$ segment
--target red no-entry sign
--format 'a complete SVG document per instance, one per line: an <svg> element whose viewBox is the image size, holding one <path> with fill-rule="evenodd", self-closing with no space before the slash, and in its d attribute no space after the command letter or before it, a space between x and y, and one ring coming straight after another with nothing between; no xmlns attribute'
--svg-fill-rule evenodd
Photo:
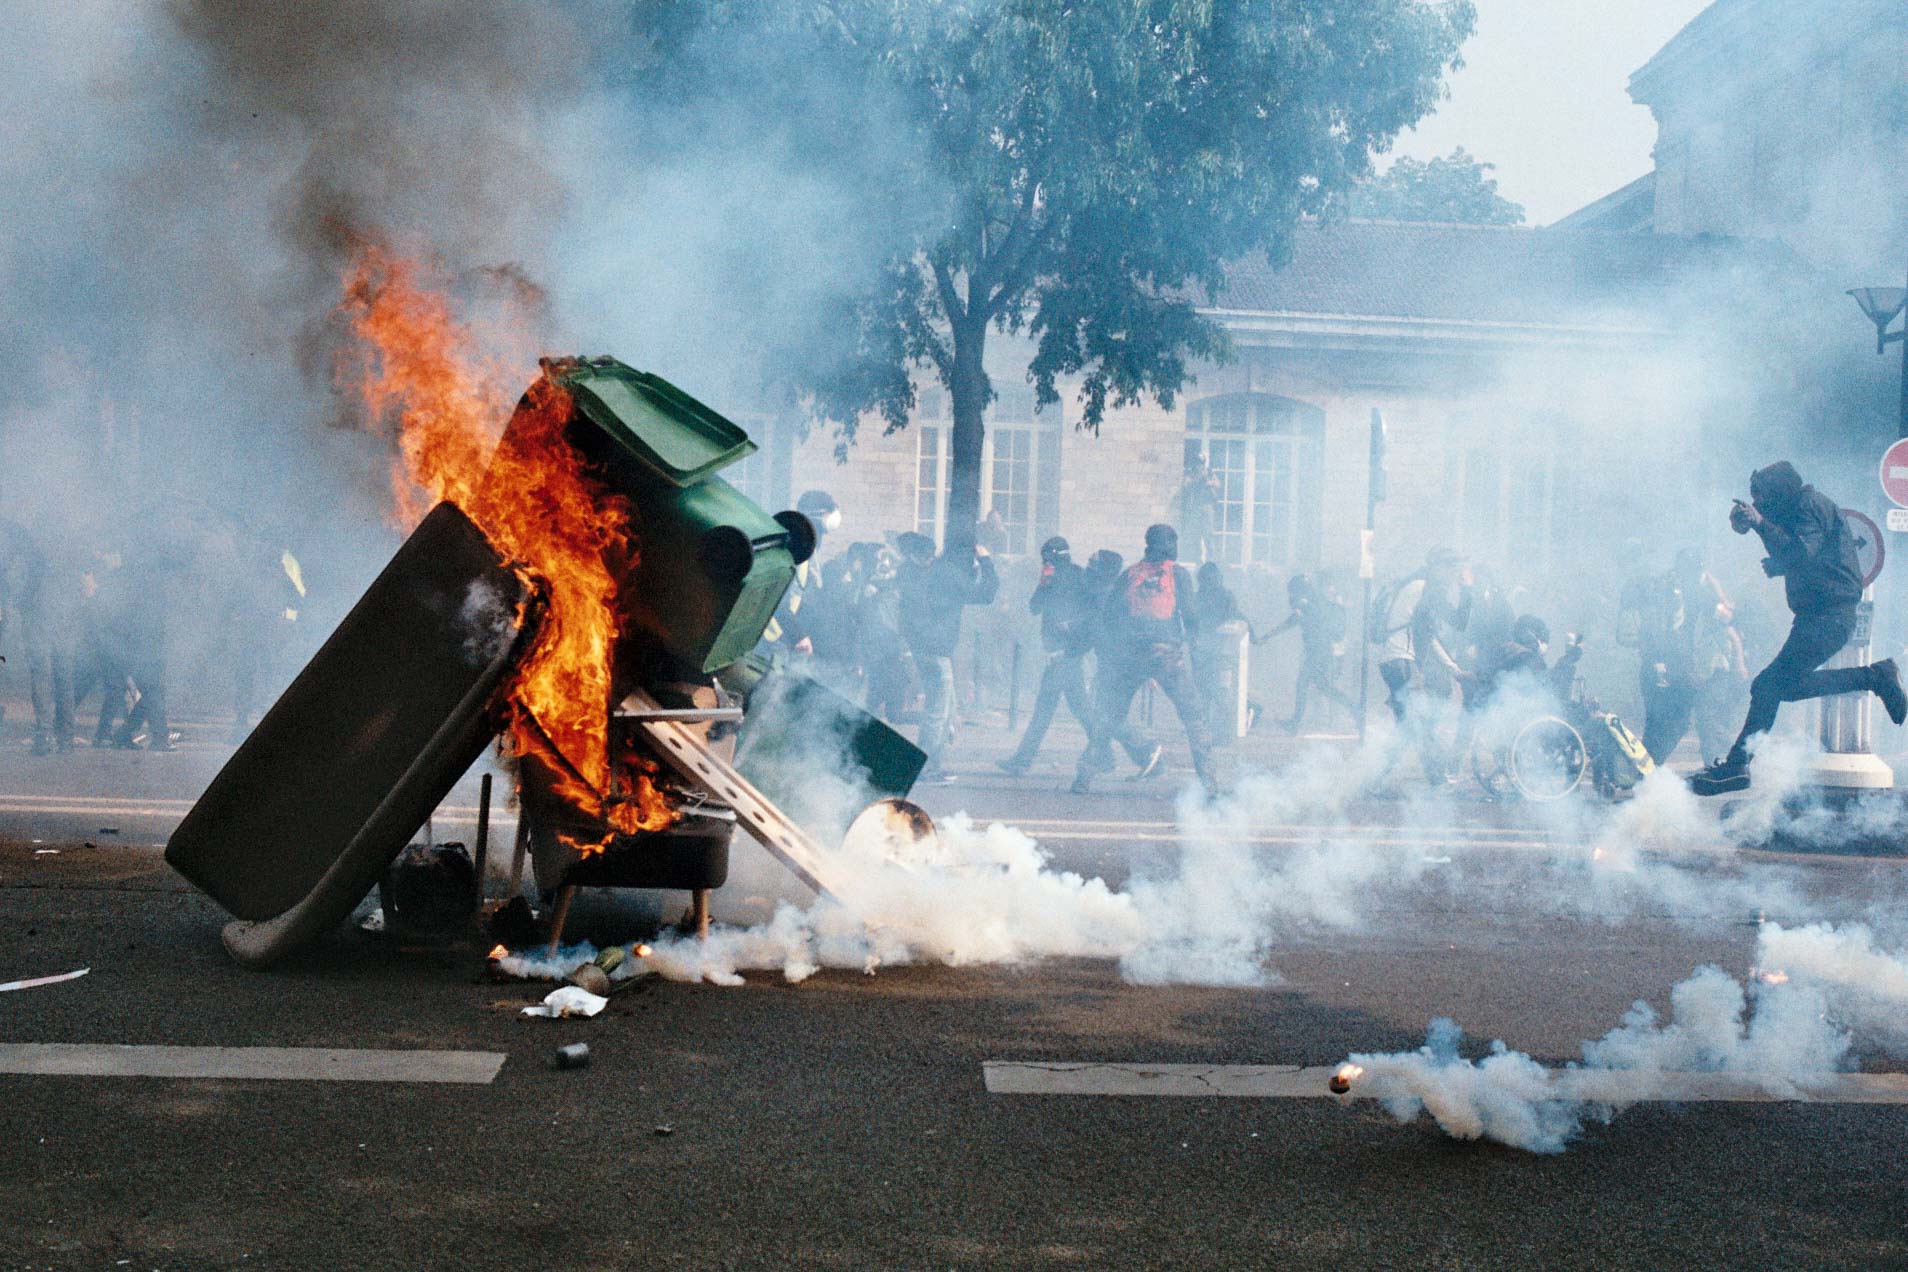
<svg viewBox="0 0 1908 1272"><path fill-rule="evenodd" d="M1908 437L1890 445L1883 455L1880 470L1881 485L1886 496L1897 506L1908 508Z"/></svg>
<svg viewBox="0 0 1908 1272"><path fill-rule="evenodd" d="M1862 584L1865 589L1877 579L1885 561L1885 546L1880 529L1871 518L1857 510L1844 508L1841 513L1856 547L1858 567L1862 575Z"/></svg>

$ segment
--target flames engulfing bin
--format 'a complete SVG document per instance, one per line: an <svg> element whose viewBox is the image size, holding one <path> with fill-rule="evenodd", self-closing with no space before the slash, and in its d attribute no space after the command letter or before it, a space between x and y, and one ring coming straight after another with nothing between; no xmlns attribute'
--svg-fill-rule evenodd
<svg viewBox="0 0 1908 1272"><path fill-rule="evenodd" d="M654 771L662 768L632 725L608 719L612 706L634 687L653 689L671 707L716 706L713 673L738 661L754 647L815 540L806 520L793 512L771 517L717 474L756 449L743 430L665 381L609 358L543 360L543 373L572 403L564 440L585 457L605 490L628 499L636 514L634 564L614 582L620 635L614 658L613 701L602 704L612 757L642 756ZM556 796L557 776L528 756L520 771L532 862L539 885L550 890L567 884L704 889L725 883L734 812L704 798L681 803L674 825L622 835ZM536 428L538 394L528 394L500 443L505 450L519 445L520 430ZM614 789L602 793L617 801L629 793Z"/></svg>
<svg viewBox="0 0 1908 1272"><path fill-rule="evenodd" d="M367 892L497 732L499 698L539 630L544 600L458 507L443 503L424 520L338 629L220 772L168 843L166 860L240 919L225 930L226 947L243 963L266 965L334 928ZM706 705L719 695L712 673L732 666L752 649L815 540L807 521L792 511L770 517L716 474L755 449L742 430L668 383L609 358L544 360L543 373L573 404L563 434L605 489L626 497L635 512L636 553L614 583L621 638L611 655L613 701L601 704L614 746L641 746L637 730L616 730L611 706L639 687L670 705ZM734 818L700 792L665 831L619 835L555 796L551 773L526 757L522 777L523 810L540 884L707 888L723 882ZM878 731L891 761L873 768L903 775L902 794L924 757L892 732L863 715L863 728ZM500 446L517 446L526 415L521 407Z"/></svg>
<svg viewBox="0 0 1908 1272"><path fill-rule="evenodd" d="M815 548L807 520L791 511L772 518L716 474L757 450L743 430L662 379L608 358L542 360L543 373L574 403L564 439L586 457L606 488L628 497L638 513L636 564L617 584L617 605L625 634L617 659L624 684L650 679L655 656L666 655L691 675L712 673L737 661L754 648L800 564ZM500 444L510 449L535 409L528 394Z"/></svg>

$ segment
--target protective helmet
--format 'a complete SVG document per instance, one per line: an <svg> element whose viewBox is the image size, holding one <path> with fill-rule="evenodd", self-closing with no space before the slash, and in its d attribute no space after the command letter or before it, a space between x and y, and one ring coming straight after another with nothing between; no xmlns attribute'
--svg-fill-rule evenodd
<svg viewBox="0 0 1908 1272"><path fill-rule="evenodd" d="M1040 552L1042 560L1048 564L1056 565L1070 559L1070 545L1064 537L1054 535L1041 545Z"/></svg>
<svg viewBox="0 0 1908 1272"><path fill-rule="evenodd" d="M1526 614L1517 619L1512 630L1512 638L1515 643L1528 648L1541 649L1549 644L1550 634L1548 627L1540 618L1534 615Z"/></svg>

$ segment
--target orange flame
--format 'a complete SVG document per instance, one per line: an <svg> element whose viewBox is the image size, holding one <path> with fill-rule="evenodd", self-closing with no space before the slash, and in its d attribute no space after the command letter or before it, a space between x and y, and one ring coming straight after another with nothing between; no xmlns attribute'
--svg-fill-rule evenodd
<svg viewBox="0 0 1908 1272"><path fill-rule="evenodd" d="M423 280L421 267L376 243L361 244L347 273L340 314L359 341L357 366L346 369L374 420L396 420L399 457L392 474L395 506L402 525L413 525L440 499L462 508L505 556L521 563L540 580L548 606L542 629L508 693L510 735L516 751L544 759L561 798L585 812L622 826L627 805L603 803L614 784L608 740L612 649L618 633L610 560L634 563L630 506L590 476L579 453L563 438L571 409L569 395L546 377L537 379L519 405L509 447L499 447L520 369L505 360L479 354L477 336L454 314L449 296Z"/></svg>

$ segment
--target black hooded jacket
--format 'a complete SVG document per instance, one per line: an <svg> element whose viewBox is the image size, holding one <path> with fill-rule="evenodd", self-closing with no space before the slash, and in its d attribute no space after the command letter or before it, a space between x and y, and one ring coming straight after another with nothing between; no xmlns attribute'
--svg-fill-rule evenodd
<svg viewBox="0 0 1908 1272"><path fill-rule="evenodd" d="M1769 554L1762 564L1767 575L1784 578L1787 604L1796 615L1811 614L1853 606L1860 600L1863 587L1855 543L1835 502L1804 482L1792 464L1782 461L1756 471L1751 477L1751 493L1762 519L1756 530Z"/></svg>

